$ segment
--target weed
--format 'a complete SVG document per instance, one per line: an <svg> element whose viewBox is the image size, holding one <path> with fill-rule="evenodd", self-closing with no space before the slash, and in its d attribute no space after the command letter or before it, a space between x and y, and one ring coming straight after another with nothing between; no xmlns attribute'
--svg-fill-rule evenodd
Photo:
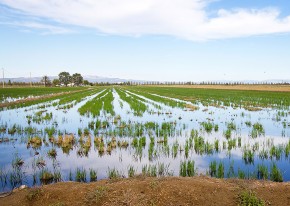
<svg viewBox="0 0 290 206"><path fill-rule="evenodd" d="M90 174L90 182L96 181L97 179L97 171L93 169L91 169L89 170Z"/></svg>
<svg viewBox="0 0 290 206"><path fill-rule="evenodd" d="M29 188L28 194L26 196L27 200L31 201L37 199L38 197L42 195L42 190L39 188L31 188L30 190Z"/></svg>
<svg viewBox="0 0 290 206"><path fill-rule="evenodd" d="M239 195L239 205L242 206L264 206L265 204L265 202L259 198L258 198L254 192L250 191L244 191L240 194Z"/></svg>
<svg viewBox="0 0 290 206"><path fill-rule="evenodd" d="M271 167L270 178L272 181L277 182L283 182L283 179L282 174L280 170L274 162Z"/></svg>

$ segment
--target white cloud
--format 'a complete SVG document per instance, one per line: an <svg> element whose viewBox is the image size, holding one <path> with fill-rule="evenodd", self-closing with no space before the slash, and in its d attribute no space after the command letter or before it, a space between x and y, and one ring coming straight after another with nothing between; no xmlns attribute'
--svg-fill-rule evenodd
<svg viewBox="0 0 290 206"><path fill-rule="evenodd" d="M16 22L8 22L10 23L4 22L0 22L0 25L8 25L12 26L28 28L28 30L21 30L24 32L30 32L29 28L30 29L35 29L40 31L42 35L53 34L60 34L73 33L74 31L70 29L64 28L66 27L56 26L35 22L24 21L18 22L14 21Z"/></svg>
<svg viewBox="0 0 290 206"><path fill-rule="evenodd" d="M269 8L258 10L243 9L227 10L219 10L214 17L209 17L206 11L207 6L212 0L113 0L0 0L0 3L4 4L12 8L25 12L30 15L55 21L59 23L96 29L99 32L108 34L138 36L143 35L166 35L193 40L204 41L202 40L231 38L247 36L269 34L290 32L290 16L282 18L279 17L279 10Z"/></svg>

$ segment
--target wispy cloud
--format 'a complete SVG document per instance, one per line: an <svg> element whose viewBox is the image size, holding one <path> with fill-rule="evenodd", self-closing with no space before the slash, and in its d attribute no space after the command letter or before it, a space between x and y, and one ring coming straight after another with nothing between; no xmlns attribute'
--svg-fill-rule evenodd
<svg viewBox="0 0 290 206"><path fill-rule="evenodd" d="M274 8L266 8L258 10L247 9L243 8L231 10L218 10L215 16L211 17L207 14L206 8L213 0L107 0L4 0L0 0L2 4L32 16L49 19L60 24L96 29L99 32L107 34L137 36L144 35L167 35L197 41L203 41L213 39L217 39L234 38L248 36L281 33L286 33L290 32L290 15L281 19L279 10ZM39 29L45 29L52 32L67 33L66 29L62 29L54 25L43 25L39 22L34 24L25 22L25 25Z"/></svg>
<svg viewBox="0 0 290 206"><path fill-rule="evenodd" d="M27 28L26 30L20 30L26 32L32 31L27 29L31 29L40 31L40 33L44 35L53 34L64 34L71 33L75 32L73 30L62 27L55 26L47 24L40 23L34 22L28 22L24 21L20 22L0 22L0 24L5 25L13 26L16 27Z"/></svg>
<svg viewBox="0 0 290 206"><path fill-rule="evenodd" d="M75 31L67 26L54 23L54 24L51 22L36 16L32 16L21 11L3 7L2 8L0 4L0 14L1 12L0 21L0 25L6 25L8 26L20 28L20 31L24 32L28 32L37 31L41 34L45 35L48 34L61 34L74 33Z"/></svg>

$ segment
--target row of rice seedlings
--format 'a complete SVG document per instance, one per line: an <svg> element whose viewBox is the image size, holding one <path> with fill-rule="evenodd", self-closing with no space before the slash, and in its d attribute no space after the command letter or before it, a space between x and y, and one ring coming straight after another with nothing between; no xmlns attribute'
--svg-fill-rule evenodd
<svg viewBox="0 0 290 206"><path fill-rule="evenodd" d="M272 164L270 168L270 172L268 171L268 167L264 165L258 164L257 167L256 172L255 170L250 173L249 170L247 175L247 177L245 172L239 168L237 174L235 174L234 170L233 161L229 168L229 170L227 174L227 176L225 176L225 170L224 163L219 161L219 165L216 160L210 162L209 167L209 174L211 177L222 178L226 177L230 178L237 177L241 179L246 179L246 178L250 179L254 179L269 180L277 182L283 182L283 178L281 170L279 169L275 163Z"/></svg>
<svg viewBox="0 0 290 206"><path fill-rule="evenodd" d="M102 97L103 103L103 108L104 112L108 113L106 114L111 114L113 116L115 115L114 106L113 108L113 103L114 97L112 93L112 90L109 90L108 94L103 98Z"/></svg>
<svg viewBox="0 0 290 206"><path fill-rule="evenodd" d="M172 176L172 171L169 170L169 165L170 164L166 165L163 163L157 163L159 164L149 165L151 164L147 165L147 164L142 166L142 175L144 176L153 177L157 177Z"/></svg>
<svg viewBox="0 0 290 206"><path fill-rule="evenodd" d="M209 169L209 173L211 177L222 178L224 178L225 173L224 168L224 163L222 162L221 161L218 165L216 161L212 161L211 163L210 161Z"/></svg>
<svg viewBox="0 0 290 206"><path fill-rule="evenodd" d="M280 92L260 91L226 90L206 89L179 88L165 87L146 87L138 86L138 91L144 93L152 93L173 98L184 99L192 101L194 104L199 102L205 105L212 104L214 102L218 105L225 106L251 108L256 108L260 107L265 108L270 107L288 110L290 105L289 94L285 94Z"/></svg>
<svg viewBox="0 0 290 206"><path fill-rule="evenodd" d="M173 108L184 108L186 104L186 103L173 100L169 98L162 96L158 96L151 93L143 92L138 89L139 90L134 90L130 88L125 88L132 92L139 95L154 101L157 102L159 102L165 105L169 106Z"/></svg>
<svg viewBox="0 0 290 206"><path fill-rule="evenodd" d="M180 173L179 171L180 176L186 177L186 176L190 177L195 176L197 172L196 173L195 163L192 159L192 161L188 160L189 161L182 161L180 164Z"/></svg>
<svg viewBox="0 0 290 206"><path fill-rule="evenodd" d="M28 123L29 125L31 122L32 121L34 123L40 124L46 122L48 122L52 120L53 116L52 112L49 113L44 111L45 112L41 111L40 111L36 113L32 116L26 116Z"/></svg>
<svg viewBox="0 0 290 206"><path fill-rule="evenodd" d="M207 133L211 133L214 128L215 133L216 132L218 132L219 128L220 127L216 124L212 123L208 121L209 122L202 122L200 123L201 125Z"/></svg>
<svg viewBox="0 0 290 206"><path fill-rule="evenodd" d="M78 111L80 114L81 115L87 115L91 114L95 117L96 116L100 116L100 111L101 111L103 107L103 103L102 98L106 95L108 91L106 90L105 90L100 93L94 98L91 100L86 102L83 106L78 109Z"/></svg>
<svg viewBox="0 0 290 206"><path fill-rule="evenodd" d="M133 112L135 116L143 116L144 112L147 110L147 106L141 100L136 97L138 96L132 96L132 95L118 89L116 89L116 91L121 99L129 104L130 108Z"/></svg>
<svg viewBox="0 0 290 206"><path fill-rule="evenodd" d="M95 147L96 147L100 156L102 156L105 152L110 155L113 150L117 148L117 145L120 148L124 148L126 149L129 145L129 143L128 142L124 140L120 141L117 142L115 137L112 138L111 141L108 141L106 146L104 139L103 137L95 137L94 140Z"/></svg>
<svg viewBox="0 0 290 206"><path fill-rule="evenodd" d="M100 88L95 89L95 88L90 90L84 91L83 91L64 96L59 99L58 106L59 109L66 109L62 107L60 107L60 105L64 105L73 102L74 105L80 102L85 98L89 96L91 96L95 94L101 90Z"/></svg>

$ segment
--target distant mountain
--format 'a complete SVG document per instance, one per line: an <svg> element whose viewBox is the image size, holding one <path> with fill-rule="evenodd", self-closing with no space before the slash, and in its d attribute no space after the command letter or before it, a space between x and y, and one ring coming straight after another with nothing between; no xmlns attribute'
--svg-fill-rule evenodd
<svg viewBox="0 0 290 206"><path fill-rule="evenodd" d="M146 81L140 80L124 79L119 78L115 78L103 77L90 75L86 75L85 77L84 75L84 79L90 81L88 82L97 83L103 82L116 83L121 83L130 81L131 82L139 82L141 83Z"/></svg>
<svg viewBox="0 0 290 206"><path fill-rule="evenodd" d="M84 79L90 81L88 82L97 83L105 82L112 83L120 83L127 82L142 83L147 82L149 81L141 80L124 79L118 78L113 78L105 77L90 75L86 75L85 74ZM266 84L273 83L275 84L280 83L290 83L290 79L284 79L286 80L280 79L268 79L270 80L265 80L261 81L257 80L244 80L240 81L232 80L216 80L204 81L194 82L197 83L208 82L225 84L226 83L231 83L238 82L246 84L261 83L268 83ZM25 77L19 77L17 78L5 78L4 81L7 82L10 80L12 82L23 82L27 83L32 82L40 82L42 78L43 77L31 77L33 78ZM58 78L58 76L49 76L49 79L52 80ZM165 81L159 81L161 83L167 82ZM0 79L1 82L3 80L1 79ZM156 82L158 82L157 81L153 81ZM178 82L180 81L175 81Z"/></svg>
<svg viewBox="0 0 290 206"><path fill-rule="evenodd" d="M113 83L121 83L130 81L131 82L144 82L146 81L138 80L125 79L117 78L112 78L89 75L85 75L87 76L84 76L84 80L88 80L89 82L96 83L106 82ZM23 82L27 83L32 82L40 82L42 78L43 77L34 77L28 78L30 77L19 77L17 78L4 78L4 81L7 82L10 80L12 82ZM57 76L49 76L50 81L51 80L56 79L59 77ZM2 81L1 78L0 81Z"/></svg>

